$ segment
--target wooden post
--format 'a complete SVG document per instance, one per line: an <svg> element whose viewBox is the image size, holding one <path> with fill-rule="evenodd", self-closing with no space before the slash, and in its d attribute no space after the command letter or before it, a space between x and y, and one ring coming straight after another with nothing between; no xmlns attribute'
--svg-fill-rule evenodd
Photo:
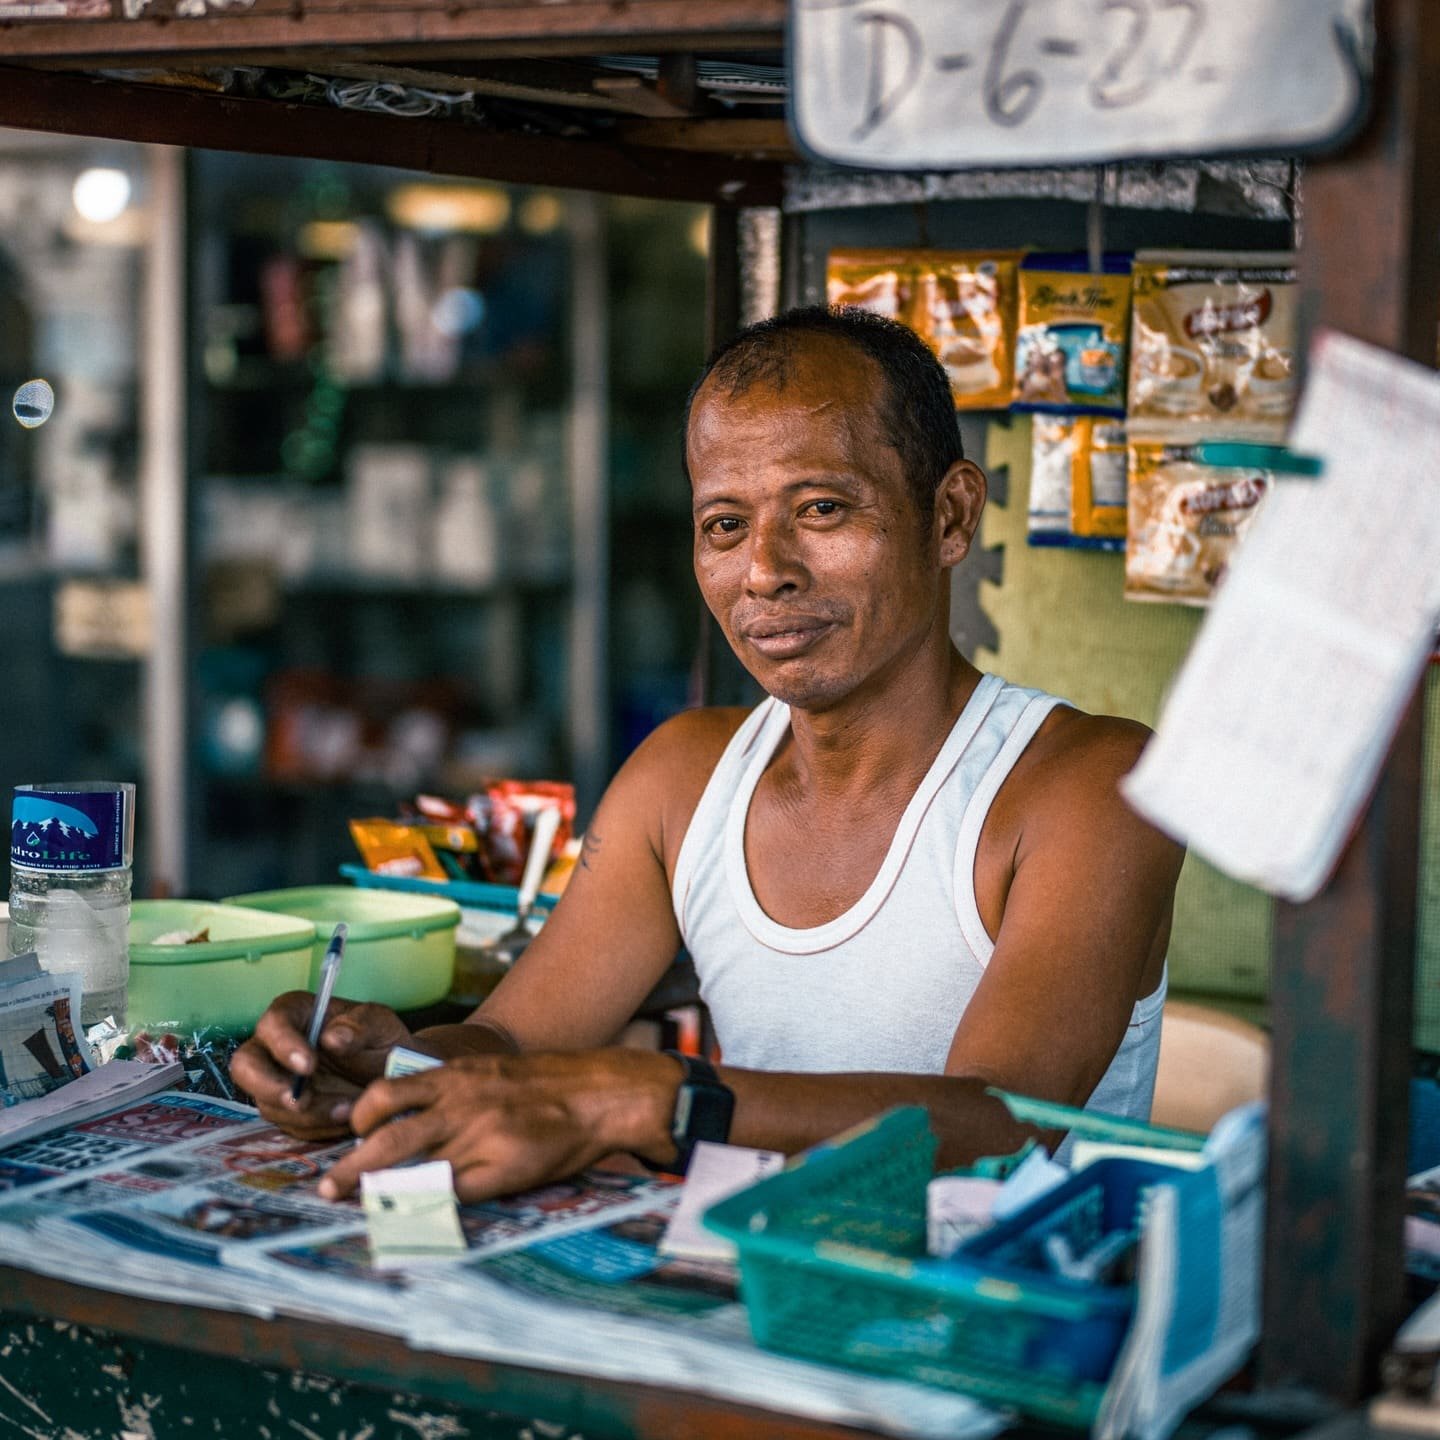
<svg viewBox="0 0 1440 1440"><path fill-rule="evenodd" d="M1351 1403L1374 1387L1376 1362L1403 1314L1402 1209L1408 1127L1422 744L1418 696L1396 740L1375 798L1326 890L1310 904L1277 907L1272 992L1274 1027L1270 1170L1261 1371L1267 1386L1300 1388ZM1440 112L1433 99L1440 80L1440 27L1425 23L1431 0L1379 0L1375 115L1359 140L1335 158L1312 165L1304 181L1301 265L1306 325L1328 325L1427 364L1435 364L1440 296Z"/></svg>
<svg viewBox="0 0 1440 1440"><path fill-rule="evenodd" d="M717 206L712 209L708 259L706 344L709 352L717 348L742 329L742 308L740 211L734 206ZM758 689L738 661L718 625L707 610L702 610L696 685L701 703L712 705L753 705L759 697Z"/></svg>

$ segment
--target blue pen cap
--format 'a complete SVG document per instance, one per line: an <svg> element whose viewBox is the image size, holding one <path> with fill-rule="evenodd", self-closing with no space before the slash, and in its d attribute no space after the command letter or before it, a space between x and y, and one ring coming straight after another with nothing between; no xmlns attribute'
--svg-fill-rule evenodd
<svg viewBox="0 0 1440 1440"><path fill-rule="evenodd" d="M135 784L126 782L46 782L14 787L12 807L11 864L26 869L57 872L89 872L130 868L133 858Z"/></svg>

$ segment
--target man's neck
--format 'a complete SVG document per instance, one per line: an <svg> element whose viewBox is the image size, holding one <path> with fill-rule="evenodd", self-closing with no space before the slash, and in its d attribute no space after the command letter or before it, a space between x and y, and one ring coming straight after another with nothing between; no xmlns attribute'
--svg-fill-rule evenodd
<svg viewBox="0 0 1440 1440"><path fill-rule="evenodd" d="M800 785L810 793L831 796L869 794L897 790L909 795L929 768L982 675L947 641L942 651L926 647L926 653L913 655L896 675L819 713L792 709L788 767Z"/></svg>

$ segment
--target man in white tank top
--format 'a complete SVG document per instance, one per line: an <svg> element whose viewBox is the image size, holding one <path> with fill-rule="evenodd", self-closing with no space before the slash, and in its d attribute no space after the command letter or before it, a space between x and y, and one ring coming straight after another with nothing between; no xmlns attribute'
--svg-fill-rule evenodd
<svg viewBox="0 0 1440 1440"><path fill-rule="evenodd" d="M324 1193L346 1194L362 1172L423 1154L451 1160L463 1199L506 1193L572 1172L614 1150L672 1165L698 1137L795 1152L897 1103L928 1106L946 1165L1015 1148L1023 1136L988 1087L1138 1114L1149 1112L1173 893L1183 852L1128 810L1117 789L1148 733L1131 722L1090 716L976 671L949 639L950 570L969 553L986 496L985 477L963 454L945 373L912 331L870 315L810 309L754 327L721 349L692 395L685 450L694 508L694 568L704 599L742 662L772 698L756 711L704 710L680 715L650 736L617 775L587 831L581 863L561 903L520 962L466 1024L410 1034L390 1011L336 1001L316 1052L303 1039L312 997L281 996L233 1067L266 1116L303 1135L355 1132L368 1138L326 1178ZM667 1055L605 1047L668 968L683 938L693 956L724 1053L718 1076ZM375 1079L396 1042L445 1058L445 1066L396 1081ZM298 1102L289 1099L295 1072L313 1076Z"/></svg>

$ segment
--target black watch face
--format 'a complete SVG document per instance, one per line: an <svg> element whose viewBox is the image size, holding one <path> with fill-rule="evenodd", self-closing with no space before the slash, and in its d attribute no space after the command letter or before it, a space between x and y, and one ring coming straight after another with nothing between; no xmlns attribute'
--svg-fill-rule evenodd
<svg viewBox="0 0 1440 1440"><path fill-rule="evenodd" d="M678 1144L687 1146L699 1141L724 1143L728 1140L734 1106L734 1094L726 1087L687 1082L678 1090L674 1122L673 1135Z"/></svg>

